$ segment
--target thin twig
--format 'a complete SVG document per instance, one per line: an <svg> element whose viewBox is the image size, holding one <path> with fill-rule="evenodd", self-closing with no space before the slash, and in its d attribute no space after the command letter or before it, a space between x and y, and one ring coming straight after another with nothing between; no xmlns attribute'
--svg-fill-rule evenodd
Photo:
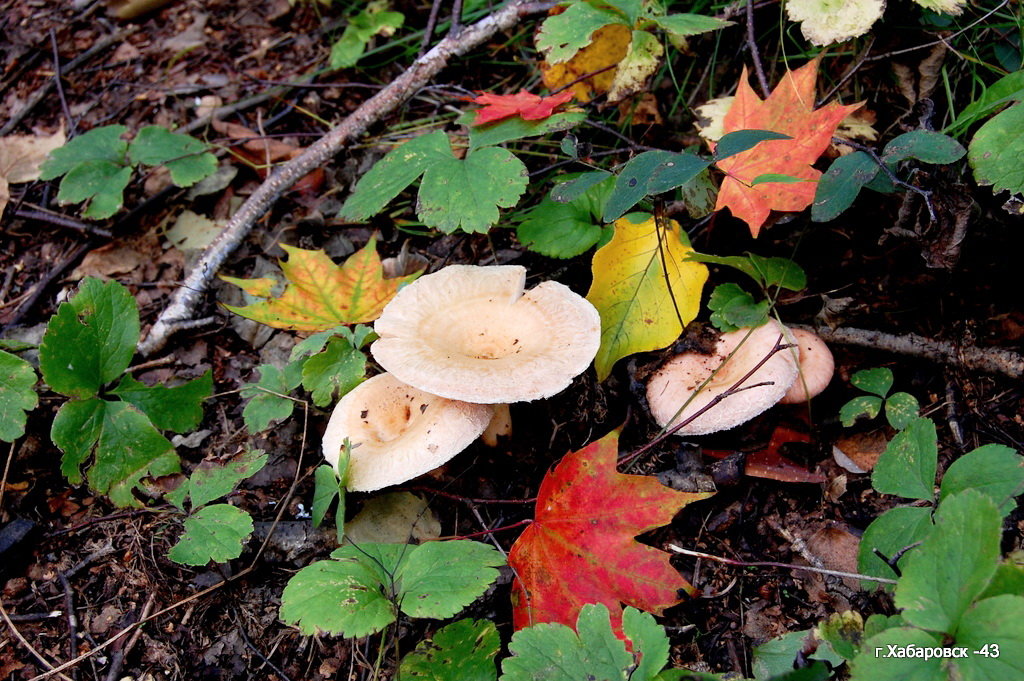
<svg viewBox="0 0 1024 681"><path fill-rule="evenodd" d="M89 233L108 238L112 238L112 231L99 227L35 206L28 204L21 204L29 208L20 208L14 211L14 217L26 220L32 220L67 228L83 233Z"/></svg>
<svg viewBox="0 0 1024 681"><path fill-rule="evenodd" d="M137 627L132 636L122 648L114 652L111 656L111 661L104 681L116 681L123 667L124 661L136 644L142 632L141 627ZM156 599L156 594L151 592L139 616L139 623L145 621L151 612Z"/></svg>
<svg viewBox="0 0 1024 681"><path fill-rule="evenodd" d="M67 134L69 138L74 136L76 125L66 98L62 81L62 72L58 47L57 44L55 28L51 27L49 33L52 53L54 74L53 79L54 85L57 91L58 95L67 124Z"/></svg>
<svg viewBox="0 0 1024 681"><path fill-rule="evenodd" d="M746 40L748 49L750 52L755 72L763 97L768 97L770 93L770 87L764 71L756 41L755 28L754 23L753 0L746 0Z"/></svg>
<svg viewBox="0 0 1024 681"><path fill-rule="evenodd" d="M769 561L740 561L682 548L673 544L668 544L668 548L678 554L706 559L739 567L773 567L793 570L806 571L846 578L850 578L889 584L897 584L896 580L885 578L828 569Z"/></svg>
<svg viewBox="0 0 1024 681"><path fill-rule="evenodd" d="M58 578L63 592L64 600L64 606L68 630L68 657L71 658L75 657L77 653L77 642L78 634L77 619L75 613L74 599L72 590L67 577L64 573L58 573ZM71 675L74 679L78 679L77 670L73 669Z"/></svg>
<svg viewBox="0 0 1024 681"><path fill-rule="evenodd" d="M91 239L74 248L68 256L64 258L48 271L46 275L32 287L30 295L19 305L3 328L16 326L44 291L46 287L80 256L94 245Z"/></svg>
<svg viewBox="0 0 1024 681"><path fill-rule="evenodd" d="M66 681L75 681L61 672L62 669L66 668L64 664L56 667L28 642L14 624L8 615L2 604L0 604L0 615L21 645L39 661L48 671L44 676L58 675Z"/></svg>
<svg viewBox="0 0 1024 681"><path fill-rule="evenodd" d="M858 143L844 138L836 137L832 137L833 144L843 144L861 152L867 153L878 166L886 175L892 183L920 195L925 203L932 223L937 220L936 214L931 199L931 191L923 189L899 179L888 165L884 163L873 148Z"/></svg>

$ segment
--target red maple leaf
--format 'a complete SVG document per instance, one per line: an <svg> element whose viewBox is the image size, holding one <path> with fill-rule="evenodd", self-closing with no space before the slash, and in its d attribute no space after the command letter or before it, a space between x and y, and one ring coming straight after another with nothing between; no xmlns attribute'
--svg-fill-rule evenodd
<svg viewBox="0 0 1024 681"><path fill-rule="evenodd" d="M580 608L587 603L602 603L609 608L616 631L620 628L622 603L657 614L681 601L681 594L695 591L670 563L668 553L636 542L634 536L670 522L680 508L711 494L679 492L664 486L652 476L619 474L616 470L618 454L618 431L614 432L578 451L570 453L543 479L538 496L535 520L517 540L508 557L517 578L513 587L513 624L517 630L537 623L558 622L574 628Z"/></svg>
<svg viewBox="0 0 1024 681"><path fill-rule="evenodd" d="M716 210L728 207L734 216L745 221L755 238L771 211L800 211L811 205L820 173L811 166L828 146L839 123L849 114L861 107L862 103L845 106L834 103L814 110L816 76L819 60L815 59L795 71L788 71L779 84L765 100L761 100L748 84L747 72L744 68L735 100L724 118L723 129L725 133L743 130L768 130L789 135L793 139L764 141L748 151L729 157L717 163L717 167L726 173L718 195ZM768 182L751 186L753 179L766 174L781 174L808 180L795 183Z"/></svg>
<svg viewBox="0 0 1024 681"><path fill-rule="evenodd" d="M812 442L809 435L780 424L774 431L768 444L765 448L751 452L746 456L744 474L748 476L795 483L825 483L825 477L819 473L815 473L795 463L781 454L781 448L785 445L796 442L805 443ZM723 459L733 454L732 451L703 449L703 453L717 459Z"/></svg>
<svg viewBox="0 0 1024 681"><path fill-rule="evenodd" d="M517 115L526 120L539 120L551 116L556 108L566 103L573 98L573 92L567 89L559 94L548 97L542 97L522 90L518 93L509 95L482 94L471 101L485 106L476 112L476 116L472 124L481 125Z"/></svg>

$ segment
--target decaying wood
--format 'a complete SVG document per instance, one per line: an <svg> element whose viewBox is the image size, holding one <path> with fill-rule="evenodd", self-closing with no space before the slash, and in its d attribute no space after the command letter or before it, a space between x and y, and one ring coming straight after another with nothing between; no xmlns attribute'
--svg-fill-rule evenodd
<svg viewBox="0 0 1024 681"><path fill-rule="evenodd" d="M188 321L219 267L245 237L256 222L282 194L313 169L325 164L350 140L365 132L369 126L399 107L443 69L451 58L459 56L483 43L496 33L513 27L523 16L548 10L552 3L537 3L514 0L489 16L453 35L447 36L386 87L364 103L301 155L281 166L266 179L232 217L215 241L210 245L173 295L167 308L161 313L146 338L139 346L140 353L147 356L163 348L169 336L178 330L181 324Z"/></svg>

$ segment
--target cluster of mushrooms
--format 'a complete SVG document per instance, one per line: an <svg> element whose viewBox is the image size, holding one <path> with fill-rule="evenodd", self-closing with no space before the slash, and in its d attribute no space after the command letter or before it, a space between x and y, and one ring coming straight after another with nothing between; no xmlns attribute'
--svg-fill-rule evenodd
<svg viewBox="0 0 1024 681"><path fill-rule="evenodd" d="M373 377L346 394L335 407L323 438L323 454L336 468L346 439L351 447L346 487L353 491L372 491L410 480L444 464L480 436L489 444L510 431L508 403L547 398L563 390L592 363L600 345L600 317L592 304L562 284L548 281L525 291L526 269L520 266L477 266L452 265L418 279L398 292L373 325L377 336L370 353L386 373ZM688 353L669 360L652 378L647 388L651 413L662 427L682 421L727 389L767 355L782 333L796 333L800 348L775 352L744 384L764 384L730 394L726 404L709 410L678 431L682 435L697 435L730 428L756 416L776 402L806 400L824 388L831 376L831 355L818 337L772 324L722 335L715 356ZM827 358L828 376L822 379L810 366Z"/></svg>

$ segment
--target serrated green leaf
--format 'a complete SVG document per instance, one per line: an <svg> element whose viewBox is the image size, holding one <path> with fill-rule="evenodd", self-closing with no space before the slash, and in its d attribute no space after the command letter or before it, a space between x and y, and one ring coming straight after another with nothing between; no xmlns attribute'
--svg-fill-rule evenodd
<svg viewBox="0 0 1024 681"><path fill-rule="evenodd" d="M607 171L599 170L582 173L574 179L559 183L551 190L550 197L553 201L560 203L568 203L578 198L595 186L607 180L613 175Z"/></svg>
<svg viewBox="0 0 1024 681"><path fill-rule="evenodd" d="M211 501L230 494L239 482L253 475L263 468L268 458L261 450L253 449L246 452L225 463L203 462L193 472L188 482L188 490L193 509L203 506Z"/></svg>
<svg viewBox="0 0 1024 681"><path fill-rule="evenodd" d="M812 220L816 222L826 222L834 219L844 212L851 206L863 187L873 180L879 173L879 166L867 153L856 151L850 154L838 157L819 179L811 211Z"/></svg>
<svg viewBox="0 0 1024 681"><path fill-rule="evenodd" d="M283 371L272 365L261 365L256 369L261 373L258 382L245 384L240 391L241 397L250 399L243 409L243 419L248 430L253 433L265 431L273 421L283 421L291 415L295 405L295 401L285 396L300 385L302 378L303 361L289 363Z"/></svg>
<svg viewBox="0 0 1024 681"><path fill-rule="evenodd" d="M341 397L361 383L365 379L366 365L366 356L346 339L336 335L329 341L325 350L306 359L302 365L302 386L311 393L312 400L317 407L325 407L332 403L336 393Z"/></svg>
<svg viewBox="0 0 1024 681"><path fill-rule="evenodd" d="M216 172L218 159L207 150L208 146L204 142L185 134L173 133L161 126L152 125L141 128L128 147L128 156L132 163L153 166L163 165L167 168L174 184L180 187L188 187Z"/></svg>
<svg viewBox="0 0 1024 681"><path fill-rule="evenodd" d="M177 543L168 552L168 558L177 563L194 566L205 565L211 561L218 562L225 562L241 556L244 542L253 531L253 522L248 513L228 504L217 504L202 508L184 521L185 531Z"/></svg>
<svg viewBox="0 0 1024 681"><path fill-rule="evenodd" d="M478 542L468 541L427 542L410 550L405 560L397 569L396 578L401 585L399 600L401 610L409 616L443 619L454 615L481 595L498 576L497 567L507 564L505 558L492 546Z"/></svg>
<svg viewBox="0 0 1024 681"><path fill-rule="evenodd" d="M847 427L851 426L862 416L872 419L876 417L881 411L883 404L883 398L872 396L858 396L845 403L841 408L839 414L840 419L843 425Z"/></svg>
<svg viewBox="0 0 1024 681"><path fill-rule="evenodd" d="M96 219L105 219L117 212L123 206L123 193L131 178L132 171L130 167L125 167L106 161L84 161L75 166L65 174L60 184L57 199L62 204L78 203L85 201L89 202L82 216Z"/></svg>
<svg viewBox="0 0 1024 681"><path fill-rule="evenodd" d="M568 7L563 13L547 17L542 24L535 41L537 49L544 53L546 61L552 64L568 61L581 49L590 44L593 33L603 26L614 23L625 23L620 15L614 11L585 2L576 2Z"/></svg>
<svg viewBox="0 0 1024 681"><path fill-rule="evenodd" d="M889 629L867 640L864 644L862 651L851 663L850 681L946 681L948 677L943 671L941 658L933 658L926 660L922 657L888 657L876 654L876 650L887 654L890 645L899 648L915 647L922 648L933 648L941 645L941 639L922 630L906 627Z"/></svg>
<svg viewBox="0 0 1024 681"><path fill-rule="evenodd" d="M426 681L495 681L497 677L494 659L500 648L500 638L494 625L491 621L462 619L438 630L430 639L420 642L414 651L405 656L401 663L399 677L403 679L422 679Z"/></svg>
<svg viewBox="0 0 1024 681"><path fill-rule="evenodd" d="M632 651L639 654L639 661L635 669L630 675L631 680L642 681L653 679L669 663L669 640L664 630L650 614L628 606L623 612L622 623L623 631L632 644Z"/></svg>
<svg viewBox="0 0 1024 681"><path fill-rule="evenodd" d="M624 165L616 178L614 187L605 205L603 218L605 222L612 222L620 218L648 194L648 182L655 170L667 162L674 161L677 155L666 151L656 150L643 152L630 160Z"/></svg>
<svg viewBox="0 0 1024 681"><path fill-rule="evenodd" d="M82 481L81 467L89 457L99 438L106 409L106 402L96 397L91 397L84 400L72 400L65 403L58 411L51 425L51 440L63 453L61 470L71 483L78 484Z"/></svg>
<svg viewBox="0 0 1024 681"><path fill-rule="evenodd" d="M975 179L979 185L992 185L994 192L1006 190L1016 194L1024 192L1024 164L1019 163L1024 154L1024 136L1020 135L1020 130L1024 128L1024 104L1017 104L988 120L975 134L969 145L968 160L974 172Z"/></svg>
<svg viewBox="0 0 1024 681"><path fill-rule="evenodd" d="M768 301L755 302L752 296L735 283L725 283L715 288L708 302L708 307L712 312L710 320L719 330L727 332L736 330L740 328L758 326L768 321L769 305Z"/></svg>
<svg viewBox="0 0 1024 681"><path fill-rule="evenodd" d="M980 601L966 611L961 620L956 639L956 646L965 646L970 652L967 657L953 660L962 681L1002 681L1024 678L1024 598L1019 595L1004 595ZM993 646L999 654L987 656L973 652L983 649L993 653Z"/></svg>
<svg viewBox="0 0 1024 681"><path fill-rule="evenodd" d="M907 159L913 159L932 164L948 164L953 163L963 157L967 152L957 141L946 135L936 132L925 130L915 130L898 136L892 140L885 146L881 158L885 164L894 164Z"/></svg>
<svg viewBox="0 0 1024 681"><path fill-rule="evenodd" d="M920 408L919 403L916 398L905 392L898 392L889 396L885 402L885 409L886 419L893 428L897 430L902 430L913 420L918 417Z"/></svg>
<svg viewBox="0 0 1024 681"><path fill-rule="evenodd" d="M653 22L676 38L682 38L716 30L732 25L733 22L702 15L685 13L678 13L669 15L650 17Z"/></svg>
<svg viewBox="0 0 1024 681"><path fill-rule="evenodd" d="M884 398L892 388L893 382L893 375L891 370L887 368L875 368L858 371L851 378L851 383L856 387L862 390Z"/></svg>
<svg viewBox="0 0 1024 681"><path fill-rule="evenodd" d="M581 112L561 112L540 120L525 120L519 116L514 116L490 125L478 126L470 126L469 131L469 147L471 151L487 146L496 146L510 141L539 136L570 129L583 122L586 118L586 114Z"/></svg>
<svg viewBox="0 0 1024 681"><path fill-rule="evenodd" d="M581 254L595 245L601 245L611 238L611 231L599 222L602 209L613 184L610 175L604 174L601 181L565 204L546 198L528 213L517 228L517 238L526 247L545 256L557 258L570 258Z"/></svg>
<svg viewBox="0 0 1024 681"><path fill-rule="evenodd" d="M714 160L719 161L749 150L763 141L793 139L790 135L772 131L751 129L752 130L740 130L728 133L722 136L716 144L714 152Z"/></svg>
<svg viewBox="0 0 1024 681"><path fill-rule="evenodd" d="M903 572L895 591L895 605L903 609L902 617L911 624L928 630L954 634L965 611L984 590L994 574L998 565L1002 525L1000 513L991 499L976 490L968 490L949 497L940 504L935 515L935 528L918 548L909 553L905 562L901 564Z"/></svg>
<svg viewBox="0 0 1024 681"><path fill-rule="evenodd" d="M528 179L526 166L510 151L494 146L468 152L463 160L456 158L448 148L445 157L436 159L424 172L417 199L417 215L424 224L450 234L457 230L484 233L499 219L499 207L509 208L515 205L526 189Z"/></svg>
<svg viewBox="0 0 1024 681"><path fill-rule="evenodd" d="M134 299L127 289L115 281L104 282L93 278L86 278L80 285L77 293L66 303L62 303L48 324L40 346L40 368L44 380L54 391L70 397L88 397L97 393L100 387L118 378L129 365L139 338L139 317Z"/></svg>
<svg viewBox="0 0 1024 681"><path fill-rule="evenodd" d="M91 130L70 140L63 146L50 153L49 159L42 164L40 171L40 180L50 180L65 174L82 163L93 161L103 161L118 165L125 165L128 143L120 138L127 132L127 127L120 125L110 125Z"/></svg>
<svg viewBox="0 0 1024 681"><path fill-rule="evenodd" d="M208 370L204 375L180 385L169 387L160 384L148 386L125 374L111 393L132 404L145 413L158 429L182 433L194 429L202 420L202 404L212 393L212 372Z"/></svg>
<svg viewBox="0 0 1024 681"><path fill-rule="evenodd" d="M949 496L971 489L978 491L992 499L997 505L1002 515L1006 515L1016 507L1014 498L1024 492L1024 458L1014 450L1003 445L991 444L976 449L964 455L952 463L947 469L942 480L939 497L940 502Z"/></svg>
<svg viewBox="0 0 1024 681"><path fill-rule="evenodd" d="M931 532L934 527L931 517L932 508L928 507L898 507L889 510L874 520L866 529L859 544L858 568L861 573L870 576L894 579L898 576L881 557L876 554L876 550L888 559L892 559L899 552L914 544L923 541ZM877 583L864 581L863 586L867 589L877 588Z"/></svg>
<svg viewBox="0 0 1024 681"><path fill-rule="evenodd" d="M930 500L934 498L934 491L938 452L935 424L930 419L917 417L892 438L877 462L872 472L872 483L875 489L881 493L917 499Z"/></svg>
<svg viewBox="0 0 1024 681"><path fill-rule="evenodd" d="M12 442L23 435L27 419L26 413L34 409L38 403L38 396L35 391L36 375L31 365L17 356L0 350L0 441Z"/></svg>

